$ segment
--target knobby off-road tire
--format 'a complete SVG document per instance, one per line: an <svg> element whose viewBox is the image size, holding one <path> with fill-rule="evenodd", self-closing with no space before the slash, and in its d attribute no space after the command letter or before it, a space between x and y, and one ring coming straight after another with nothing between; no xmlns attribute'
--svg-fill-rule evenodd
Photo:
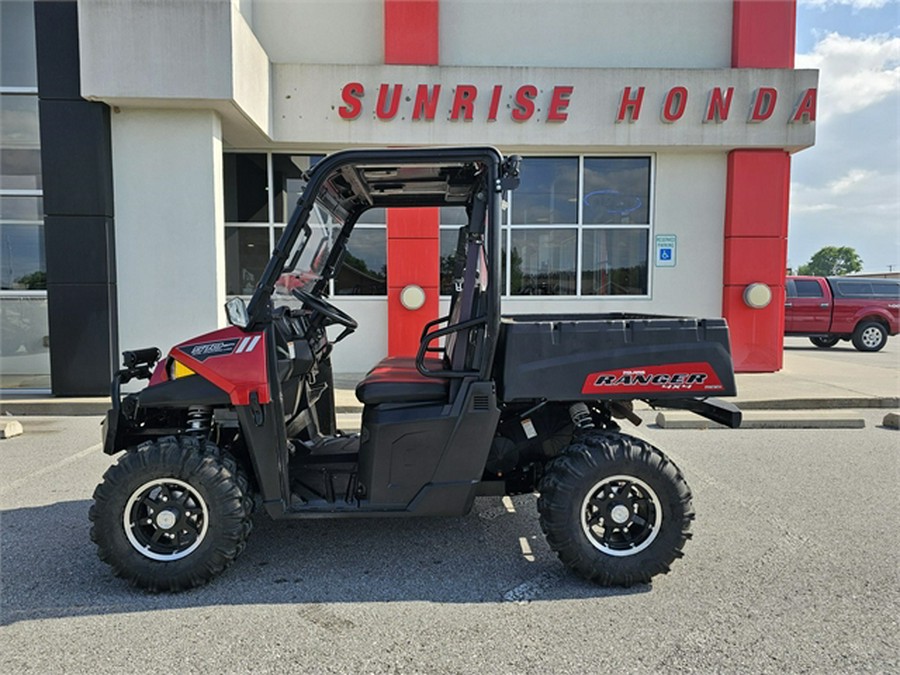
<svg viewBox="0 0 900 675"><path fill-rule="evenodd" d="M539 486L538 507L541 525L551 549L555 551L562 562L584 577L605 586L629 586L650 581L655 575L668 572L673 561L681 557L684 544L691 537L690 524L694 517L690 491L677 466L660 451L642 440L622 434L598 431L581 436L548 465Z"/></svg>
<svg viewBox="0 0 900 675"><path fill-rule="evenodd" d="M887 331L882 324L876 321L866 321L857 326L852 336L852 343L857 350L867 352L876 352L880 350L885 346L888 336Z"/></svg>
<svg viewBox="0 0 900 675"><path fill-rule="evenodd" d="M832 337L810 337L809 339L812 344L818 348L826 349L835 346L840 340L840 338Z"/></svg>
<svg viewBox="0 0 900 675"><path fill-rule="evenodd" d="M116 575L126 579L134 585L152 591L179 591L204 584L227 568L243 550L252 527L250 516L253 502L246 477L233 458L210 442L193 437L167 437L141 445L137 450L128 452L109 468L94 493L90 516L92 522L91 537L97 546L100 559L112 567Z"/></svg>

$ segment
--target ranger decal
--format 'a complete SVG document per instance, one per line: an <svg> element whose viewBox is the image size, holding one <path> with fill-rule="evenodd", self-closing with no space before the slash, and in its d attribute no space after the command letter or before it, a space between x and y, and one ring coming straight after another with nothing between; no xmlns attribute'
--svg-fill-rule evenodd
<svg viewBox="0 0 900 675"><path fill-rule="evenodd" d="M582 394L620 394L624 393L649 394L656 392L677 390L711 392L723 390L723 385L709 364L704 362L669 364L656 366L636 367L591 373L586 377L582 390Z"/></svg>

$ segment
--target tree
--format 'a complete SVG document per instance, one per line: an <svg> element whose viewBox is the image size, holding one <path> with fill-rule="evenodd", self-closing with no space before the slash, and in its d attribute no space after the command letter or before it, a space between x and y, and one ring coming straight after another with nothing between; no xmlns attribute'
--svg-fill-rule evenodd
<svg viewBox="0 0 900 675"><path fill-rule="evenodd" d="M840 247L826 246L815 253L807 264L801 265L798 269L798 275L825 276L839 276L861 271L863 267L863 262L853 247L844 246Z"/></svg>

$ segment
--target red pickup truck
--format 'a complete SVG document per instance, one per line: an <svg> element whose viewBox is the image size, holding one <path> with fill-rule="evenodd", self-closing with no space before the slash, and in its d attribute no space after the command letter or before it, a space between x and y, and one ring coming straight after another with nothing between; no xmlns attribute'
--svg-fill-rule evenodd
<svg viewBox="0 0 900 675"><path fill-rule="evenodd" d="M790 276L786 278L785 334L792 336L807 336L814 345L821 348L830 348L840 340L851 340L856 350L874 352L883 348L889 335L896 335L900 330L900 279Z"/></svg>

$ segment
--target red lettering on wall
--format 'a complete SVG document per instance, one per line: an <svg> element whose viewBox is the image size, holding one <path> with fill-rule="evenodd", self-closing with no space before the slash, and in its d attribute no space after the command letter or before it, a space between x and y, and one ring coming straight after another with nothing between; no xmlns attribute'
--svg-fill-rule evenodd
<svg viewBox="0 0 900 675"><path fill-rule="evenodd" d="M777 100L777 89L766 87L762 87L757 90L753 107L750 117L748 121L753 122L757 122L764 121L770 118L774 112Z"/></svg>
<svg viewBox="0 0 900 675"><path fill-rule="evenodd" d="M688 90L682 86L676 86L669 91L665 98L662 110L662 121L666 123L671 123L676 121L682 117L685 111L688 95Z"/></svg>
<svg viewBox="0 0 900 675"><path fill-rule="evenodd" d="M534 100L537 96L538 92L537 87L533 85L523 85L517 91L515 95L515 107L511 112L512 119L519 122L526 121L533 116L535 109Z"/></svg>
<svg viewBox="0 0 900 675"><path fill-rule="evenodd" d="M362 84L357 82L352 82L346 84L342 89L342 99L346 105L340 106L338 111L341 118L347 120L354 120L362 113L362 107L361 98L364 94L364 88Z"/></svg>
<svg viewBox="0 0 900 675"><path fill-rule="evenodd" d="M473 85L458 85L456 89L451 114L450 119L455 121L458 120L462 111L464 121L471 121L474 117L474 102L477 95L477 87Z"/></svg>
<svg viewBox="0 0 900 675"><path fill-rule="evenodd" d="M617 123L626 121L626 115L630 110L629 122L633 122L639 119L640 112L645 89L643 86L637 88L637 92L632 97L632 87L629 86L624 89L622 95L616 120Z"/></svg>
<svg viewBox="0 0 900 675"><path fill-rule="evenodd" d="M816 119L816 109L817 91L814 87L806 90L794 112L791 122L814 122Z"/></svg>
<svg viewBox="0 0 900 675"><path fill-rule="evenodd" d="M574 86L555 86L553 90L550 104L548 109L547 122L565 122L568 117L567 109L570 102L570 97L574 90Z"/></svg>
<svg viewBox="0 0 900 675"><path fill-rule="evenodd" d="M428 86L420 83L417 87L416 95L413 107L412 119L417 120L421 119L432 120L434 119L441 89L440 83L435 85L429 90Z"/></svg>
<svg viewBox="0 0 900 675"><path fill-rule="evenodd" d="M376 107L376 115L379 120L391 120L396 116L401 98L403 88L402 84L395 84L393 88L393 94L389 95L389 84L381 84Z"/></svg>
<svg viewBox="0 0 900 675"><path fill-rule="evenodd" d="M702 122L722 122L727 120L734 92L734 87L728 87L724 95L720 87L715 87L710 91L708 105L706 115Z"/></svg>
<svg viewBox="0 0 900 675"><path fill-rule="evenodd" d="M496 121L503 87L500 85L495 85L493 88L487 121Z"/></svg>

